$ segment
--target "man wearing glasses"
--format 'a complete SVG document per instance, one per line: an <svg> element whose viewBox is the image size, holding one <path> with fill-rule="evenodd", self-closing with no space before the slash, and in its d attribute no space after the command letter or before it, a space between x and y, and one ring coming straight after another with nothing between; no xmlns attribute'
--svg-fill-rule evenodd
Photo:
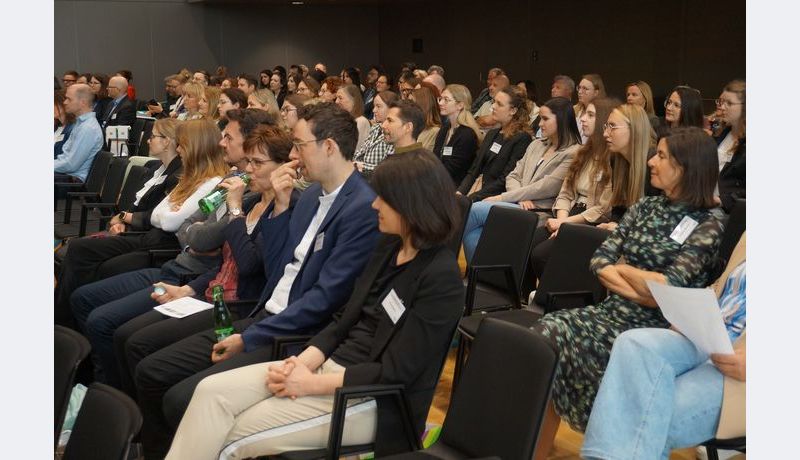
<svg viewBox="0 0 800 460"><path fill-rule="evenodd" d="M63 76L62 81L64 89L68 88L72 85L76 83L79 76L78 72L74 70L70 70L65 72Z"/></svg>
<svg viewBox="0 0 800 460"><path fill-rule="evenodd" d="M147 356L136 367L136 384L145 424L142 437L147 457L163 458L169 446L173 430L168 426L177 427L197 384L208 375L270 360L274 337L316 333L329 323L333 314L345 304L379 237L376 212L370 207L376 195L369 185L353 167L352 160L358 136L355 122L350 114L331 102L301 108L293 132L294 144L289 161L274 171L271 179L275 195L274 208L262 217L263 258L267 281L253 316L233 323L238 332L217 343L213 329L193 335ZM296 181L301 176L313 182L292 207L291 197Z"/></svg>
<svg viewBox="0 0 800 460"><path fill-rule="evenodd" d="M132 126L136 120L136 109L134 104L127 96L128 84L126 79L121 76L115 76L110 79L107 89L108 95L112 99L108 104L102 119L101 128L104 129L108 126Z"/></svg>

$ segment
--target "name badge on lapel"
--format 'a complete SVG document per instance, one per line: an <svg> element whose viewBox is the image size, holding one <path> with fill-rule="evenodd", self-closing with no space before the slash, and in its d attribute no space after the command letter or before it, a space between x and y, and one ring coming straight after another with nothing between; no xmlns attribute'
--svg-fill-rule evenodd
<svg viewBox="0 0 800 460"><path fill-rule="evenodd" d="M672 232L670 238L679 243L679 244L683 244L688 237L700 223L688 216L685 216Z"/></svg>
<svg viewBox="0 0 800 460"><path fill-rule="evenodd" d="M396 324L405 311L405 308L403 304L401 299L397 295L393 288L387 295L382 302L382 306L394 324Z"/></svg>
<svg viewBox="0 0 800 460"><path fill-rule="evenodd" d="M317 235L315 242L313 252L317 252L322 249L324 242L324 232Z"/></svg>
<svg viewBox="0 0 800 460"><path fill-rule="evenodd" d="M499 153L502 147L501 144L497 143L498 142L493 142L492 146L490 147L490 151L496 154Z"/></svg>
<svg viewBox="0 0 800 460"><path fill-rule="evenodd" d="M453 148L452 146L445 146L443 149L442 155L445 156L452 156Z"/></svg>

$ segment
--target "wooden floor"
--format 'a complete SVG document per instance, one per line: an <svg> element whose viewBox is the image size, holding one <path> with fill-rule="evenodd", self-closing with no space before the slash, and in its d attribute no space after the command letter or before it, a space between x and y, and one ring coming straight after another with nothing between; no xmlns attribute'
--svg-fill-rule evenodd
<svg viewBox="0 0 800 460"><path fill-rule="evenodd" d="M440 425L443 423L449 402L452 386L452 382L455 359L455 349L452 349L449 355L432 403L427 419L428 423ZM549 460L580 460L579 454L583 439L582 433L573 431L566 423L562 423L557 434L553 449L548 457ZM695 460L695 448L674 450L670 456L670 460ZM459 255L459 264L463 275L466 269L466 262L462 250ZM730 460L737 460L746 459L745 455L740 454Z"/></svg>

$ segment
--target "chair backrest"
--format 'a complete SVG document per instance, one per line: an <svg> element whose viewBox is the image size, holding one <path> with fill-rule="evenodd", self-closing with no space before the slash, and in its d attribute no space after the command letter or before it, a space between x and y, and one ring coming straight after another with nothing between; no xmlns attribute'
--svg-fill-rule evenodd
<svg viewBox="0 0 800 460"><path fill-rule="evenodd" d="M116 203L123 184L124 179L128 164L128 159L124 157L118 157L112 159L100 197L100 202L107 203Z"/></svg>
<svg viewBox="0 0 800 460"><path fill-rule="evenodd" d="M726 224L722 240L718 252L718 258L723 267L726 265L734 249L746 227L746 200L742 199L736 199L732 210Z"/></svg>
<svg viewBox="0 0 800 460"><path fill-rule="evenodd" d="M63 460L126 460L133 436L139 431L142 423L142 417L136 404L131 398L118 390L100 383L94 383L89 387L78 414L71 435L64 452Z"/></svg>
<svg viewBox="0 0 800 460"><path fill-rule="evenodd" d="M482 321L473 344L459 384L454 393L443 427L439 441L459 451L468 458L496 456L505 460L531 460L551 389L557 361L557 353L539 333L512 323L487 317Z"/></svg>
<svg viewBox="0 0 800 460"><path fill-rule="evenodd" d="M78 366L88 355L91 347L88 340L74 330L57 325L55 326L54 349L54 395L55 443L57 444L64 419Z"/></svg>
<svg viewBox="0 0 800 460"><path fill-rule="evenodd" d="M129 171L119 196L119 200L117 202L117 208L120 210L129 210L133 208L133 205L136 199L136 193L142 188L144 184L149 178L149 170L144 166L135 165L130 167Z"/></svg>
<svg viewBox="0 0 800 460"><path fill-rule="evenodd" d="M550 303L550 293L557 292L588 291L592 293L592 300L595 304L606 296L606 290L589 267L591 259L597 249L605 240L611 232L593 226L576 224L563 224L559 229L553 247L552 254L548 260L535 294L534 299L536 303L545 307L546 312L570 307L565 305L560 308L547 308Z"/></svg>
<svg viewBox="0 0 800 460"><path fill-rule="evenodd" d="M508 265L512 267L515 283L519 294L521 288L523 276L528 263L533 236L537 226L538 218L537 213L514 208L499 206L493 206L490 211L471 262L472 265ZM481 273L477 279L479 283L498 289L505 290L507 285L504 276L501 272Z"/></svg>
<svg viewBox="0 0 800 460"><path fill-rule="evenodd" d="M100 193L105 180L106 175L110 166L112 156L111 152L100 150L95 156L85 182L85 187L86 191L91 192Z"/></svg>
<svg viewBox="0 0 800 460"><path fill-rule="evenodd" d="M137 154L138 149L146 122L146 119L137 118L131 128L129 136L129 155L133 156Z"/></svg>
<svg viewBox="0 0 800 460"><path fill-rule="evenodd" d="M136 154L138 156L149 156L149 146L148 141L151 136L154 124L154 121L147 119L144 125Z"/></svg>
<svg viewBox="0 0 800 460"><path fill-rule="evenodd" d="M461 225L457 231L446 245L448 247L458 256L466 224L472 202L468 197L461 195L457 195L457 204L461 221Z"/></svg>

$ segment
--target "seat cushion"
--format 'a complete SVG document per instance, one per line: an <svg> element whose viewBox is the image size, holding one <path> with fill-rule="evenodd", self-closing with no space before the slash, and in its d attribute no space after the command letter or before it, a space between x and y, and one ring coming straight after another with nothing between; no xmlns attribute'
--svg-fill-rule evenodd
<svg viewBox="0 0 800 460"><path fill-rule="evenodd" d="M528 328L534 326L542 316L542 314L528 309L515 309L492 312L488 313L484 312L474 314L461 320L458 327L459 332L470 339L474 338L480 324L485 318L490 317L509 322Z"/></svg>

